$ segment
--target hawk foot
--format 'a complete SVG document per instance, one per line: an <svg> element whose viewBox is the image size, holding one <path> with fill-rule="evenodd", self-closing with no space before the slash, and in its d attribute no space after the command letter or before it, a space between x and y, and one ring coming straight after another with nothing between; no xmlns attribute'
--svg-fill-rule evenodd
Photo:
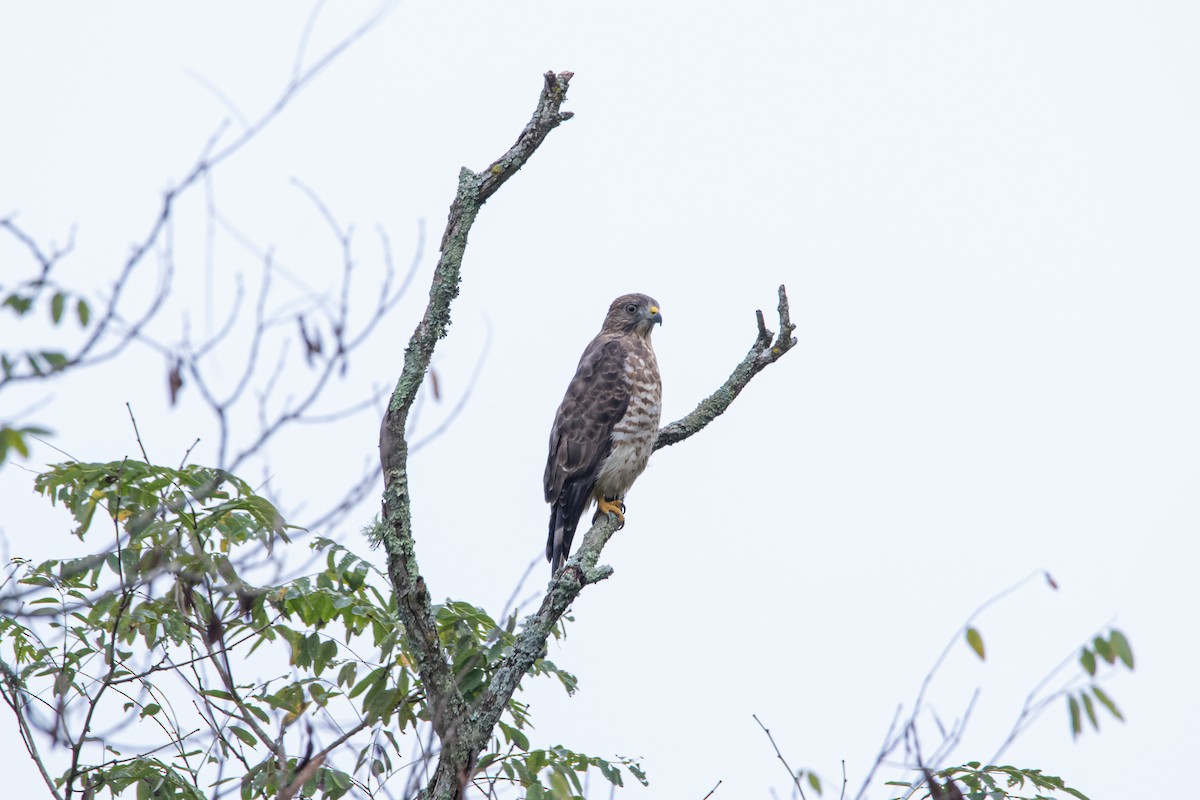
<svg viewBox="0 0 1200 800"><path fill-rule="evenodd" d="M593 519L593 523L602 514L606 514L610 513L615 514L620 522L622 527L625 523L624 514L626 508L624 502L618 498L611 499L602 497L597 499L597 511Z"/></svg>

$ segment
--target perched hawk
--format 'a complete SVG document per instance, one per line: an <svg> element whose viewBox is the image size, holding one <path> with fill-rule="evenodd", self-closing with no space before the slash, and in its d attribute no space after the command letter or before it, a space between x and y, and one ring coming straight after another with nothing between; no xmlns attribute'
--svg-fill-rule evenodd
<svg viewBox="0 0 1200 800"><path fill-rule="evenodd" d="M601 513L613 512L624 522L623 497L647 465L660 421L661 381L650 337L654 325L663 323L657 301L643 294L628 294L617 298L610 306L600 332L586 348L558 411L551 431L544 483L546 500L552 505L546 554L555 575L569 555L571 543L582 513L595 500Z"/></svg>

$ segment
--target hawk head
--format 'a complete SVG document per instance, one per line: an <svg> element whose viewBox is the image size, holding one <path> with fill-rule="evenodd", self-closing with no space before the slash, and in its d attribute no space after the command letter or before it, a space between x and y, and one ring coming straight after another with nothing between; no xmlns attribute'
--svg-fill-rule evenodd
<svg viewBox="0 0 1200 800"><path fill-rule="evenodd" d="M601 332L622 334L633 333L648 337L654 325L663 322L657 301L645 294L633 293L620 296L610 304Z"/></svg>

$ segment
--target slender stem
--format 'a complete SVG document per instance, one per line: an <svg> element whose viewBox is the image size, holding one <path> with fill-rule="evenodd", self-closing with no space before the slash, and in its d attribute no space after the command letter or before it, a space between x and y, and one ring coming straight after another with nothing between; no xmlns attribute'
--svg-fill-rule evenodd
<svg viewBox="0 0 1200 800"><path fill-rule="evenodd" d="M799 793L801 800L806 800L804 792L798 774L792 769L783 756L770 731L756 715L751 715L760 726L768 738L778 758L788 772L789 776L793 782L795 787Z"/></svg>
<svg viewBox="0 0 1200 800"><path fill-rule="evenodd" d="M28 753L36 765L48 789L57 800L64 800L45 766L30 729L24 711L26 700L26 692L20 679L7 663L0 661L0 679L4 688L0 692L16 716L21 737Z"/></svg>

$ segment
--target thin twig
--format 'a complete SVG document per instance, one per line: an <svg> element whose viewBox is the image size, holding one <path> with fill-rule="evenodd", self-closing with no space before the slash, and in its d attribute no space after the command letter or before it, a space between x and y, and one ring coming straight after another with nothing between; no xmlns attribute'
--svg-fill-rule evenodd
<svg viewBox="0 0 1200 800"><path fill-rule="evenodd" d="M757 716L752 714L752 716L762 729L767 736L777 756L787 771L802 800L806 800L804 792L798 775L790 766L785 759L778 747L770 731Z"/></svg>
<svg viewBox="0 0 1200 800"><path fill-rule="evenodd" d="M24 712L25 708L27 693L20 679L7 663L0 661L0 682L3 686L2 695L17 719L20 736L28 754L35 763L48 789L57 800L64 800L54 780L50 776L42 759Z"/></svg>

